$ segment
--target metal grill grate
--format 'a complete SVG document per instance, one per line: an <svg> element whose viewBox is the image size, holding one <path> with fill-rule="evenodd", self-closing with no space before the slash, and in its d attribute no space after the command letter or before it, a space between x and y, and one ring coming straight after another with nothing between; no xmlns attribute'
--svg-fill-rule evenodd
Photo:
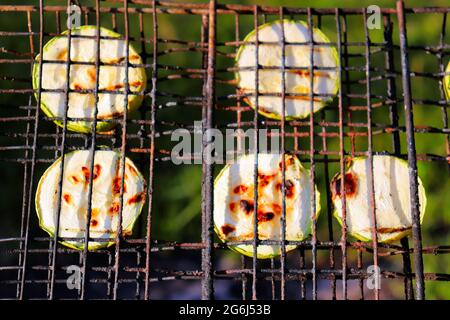
<svg viewBox="0 0 450 320"><path fill-rule="evenodd" d="M139 47L149 81L138 118L129 118L125 113L115 130L105 134L82 134L67 131L67 109L63 118L64 128L59 128L40 112L41 84L38 91L38 100L34 99L30 71L36 55L42 53L43 46L49 39L65 30L66 10L71 1L61 1L61 5L47 5L41 0L39 5L1 5L2 28L0 35L1 94L5 97L0 108L0 162L15 176L8 179L23 179L13 193L22 195L22 199L5 205L6 218L17 222L12 233L5 228L0 235L0 298L13 299L84 299L93 298L116 299L144 299L175 296L157 294L161 291L181 290L171 283L195 283L193 298L230 297L251 298L348 299L380 298L380 290L368 291L363 284L369 275L365 265L381 266L383 283L403 283L405 299L424 298L426 281L450 281L450 274L424 272L422 255L449 253L449 245L423 246L418 214L417 161L434 164L433 169L448 175L450 150L447 104L442 89L439 98L417 97L411 88L425 80L441 88L446 58L449 54L447 16L450 8L406 8L398 1L396 8L382 8L382 29L375 33L367 27L367 10L342 8L321 9L287 8L217 4L214 0L204 4L194 4L144 0L81 1L84 24L106 26L123 34L125 39ZM305 241L286 241L284 228L281 242L255 239L251 242L256 253L256 243L281 243L282 253L279 258L266 261L242 257L240 265L224 266L222 262L229 250L214 238L212 215L214 165L202 164L201 225L197 226L199 241L185 242L155 238L151 232L164 214L155 208L158 166L171 166L169 135L177 128L193 129L192 120L201 120L204 128L279 128L283 151L297 155L311 170L311 183L319 183L326 195L325 217L319 225L314 218L312 239ZM33 200L40 173L57 158L72 150L88 149L94 152L99 146L121 149L121 157L130 156L146 174L148 198L138 229L131 238L116 237L114 247L90 252L69 249L57 243L60 238L44 236L38 227ZM246 33L265 22L287 17L307 21L308 25L326 28L340 56L340 91L333 104L306 120L276 121L265 119L242 102L243 94L236 90L232 78L235 53ZM350 238L345 227L339 228L332 218L330 175L344 171L345 157L367 155L370 159L376 153L391 154L408 160L412 194L411 205L414 219L411 249L406 237L399 244L363 243ZM421 15L433 15L440 43L408 44L407 31L421 26L407 26L406 20ZM413 123L413 109L419 104L442 113L442 120L433 119L425 125ZM424 72L411 70L408 55L425 56L436 64L437 71ZM80 290L70 290L66 288L67 268L71 265L80 265L83 276ZM438 154L416 149L415 138L442 143L442 152ZM229 280L241 289L239 294L223 295L219 289L225 286L223 280ZM185 32L188 38L174 37L170 30L183 27L183 23L199 32ZM364 28L364 39L356 39L352 28ZM233 21L234 29L218 33L226 21ZM286 255L286 244L299 244L294 253ZM11 29L7 22L22 21L20 30ZM371 204L372 216L375 221L375 198L372 190ZM311 208L315 208L319 199L312 198ZM177 263L185 258L190 260L188 265ZM92 178L89 187L89 200L92 196ZM98 52L95 64L98 73L99 57ZM205 148L211 141L206 139L202 143ZM185 108L182 115L173 111ZM69 95L68 81L64 92ZM93 93L98 96L98 83ZM308 72L313 74L313 62ZM125 66L129 65L128 51ZM285 227L285 209L282 222ZM314 42L305 44L313 48Z"/></svg>

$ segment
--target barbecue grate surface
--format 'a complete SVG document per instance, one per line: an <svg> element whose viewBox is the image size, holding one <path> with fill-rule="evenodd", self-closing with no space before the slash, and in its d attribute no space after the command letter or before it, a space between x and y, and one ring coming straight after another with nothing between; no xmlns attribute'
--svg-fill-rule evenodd
<svg viewBox="0 0 450 320"><path fill-rule="evenodd" d="M335 299L387 298L381 290L368 290L364 282L372 275L367 270L368 265L381 266L382 288L396 282L404 287L404 299L425 298L425 283L442 281L439 285L447 285L450 273L424 272L423 256L436 255L444 261L450 245L423 245L418 217L417 182L417 162L428 168L442 172L443 180L435 200L445 202L445 178L450 167L450 147L447 105L442 87L446 58L450 55L447 18L450 8L404 8L402 1L394 8L382 8L381 30L370 30L367 24L368 14L365 9L332 8L326 9L271 7L218 4L214 1L198 4L146 0L82 1L82 23L107 27L120 33L140 50L149 81L142 106L137 117L124 116L113 131L105 134L82 134L67 131L67 115L62 118L65 128L56 127L38 108L42 90L40 85L36 102L31 84L31 70L34 59L49 39L65 30L66 10L71 1L49 6L42 0L38 5L1 5L0 58L1 69L0 152L4 182L8 185L2 205L5 226L0 227L0 299L90 299L210 298ZM174 174L182 174L185 166L176 168L171 162L171 132L182 127L193 133L193 120L201 120L204 128L279 128L283 152L295 153L311 170L311 183L317 183L324 196L320 224L314 220L312 239L299 242L281 241L282 253L279 258L263 261L242 257L239 264L228 258L239 255L231 252L213 236L212 193L215 165L201 164L201 206L202 218L196 226L197 240L187 242L164 238L164 232L155 237L152 232L164 220L158 188L163 184L157 170L173 170ZM60 156L70 151L82 149L95 150L100 146L120 149L122 157L129 156L145 174L148 185L148 199L133 237L123 239L118 232L113 248L90 252L68 249L41 231L37 225L34 203L35 190L42 172ZM247 33L263 23L284 18L299 19L325 30L340 55L339 94L332 104L308 119L292 121L275 121L264 118L245 104L241 93L235 89L233 78L235 53ZM410 168L411 206L415 222L411 239L403 238L399 244L362 243L351 238L332 218L330 176L344 171L345 157L366 155L370 158L378 153L394 155L408 160ZM427 31L438 36L438 43L408 43L407 31L416 32L422 26L406 23L427 15L434 19ZM82 276L79 291L66 288L67 269L72 265L81 266ZM417 66L410 66L409 55L429 60L435 69L424 72ZM426 82L436 88L433 95L417 96L415 90ZM413 113L429 114L429 121L414 124ZM297 243L299 248L286 256L285 246L290 243ZM415 140L431 148L418 151ZM21 30L13 29L14 21L21 21ZM363 30L364 38L358 39L355 29ZM211 141L205 139L202 143L205 148ZM313 199L313 209L320 199ZM92 181L89 188L89 198L92 193ZM222 32L222 27L235 26ZM446 215L444 206L439 214Z"/></svg>

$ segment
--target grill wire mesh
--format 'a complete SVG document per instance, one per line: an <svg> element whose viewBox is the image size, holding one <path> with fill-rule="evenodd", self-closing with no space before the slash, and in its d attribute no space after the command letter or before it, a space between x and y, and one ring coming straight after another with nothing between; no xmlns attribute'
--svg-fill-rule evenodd
<svg viewBox="0 0 450 320"><path fill-rule="evenodd" d="M446 286L450 278L448 273L424 272L423 256L437 255L440 260L449 252L450 245L423 245L418 215L417 186L417 163L431 163L433 170L441 170L444 181L448 175L450 150L447 104L442 87L446 58L449 54L447 16L450 8L404 8L402 1L394 8L382 8L382 29L374 32L368 28L366 9L332 8L328 9L288 8L218 4L214 1L198 4L140 0L118 1L81 1L83 23L111 28L139 48L148 77L145 99L136 117L124 116L113 131L103 134L82 134L67 131L67 112L63 120L64 128L58 127L40 111L41 84L36 102L31 84L31 70L34 60L48 40L65 30L66 12L70 0L51 6L40 0L39 5L0 5L2 24L0 34L1 93L3 97L0 110L0 156L5 183L13 181L10 200L5 198L2 215L5 224L13 227L0 229L0 298L5 299L129 299L176 298L175 291L182 291L182 297L207 299L225 297L283 299L371 299L386 298L380 290L367 290L368 265L381 266L382 287L392 282L403 285L405 299L425 298L425 286L432 281ZM279 258L262 261L231 253L214 236L212 216L213 204L212 194L215 165L201 164L201 203L197 207L202 221L196 226L198 241L186 242L152 236L155 225L163 220L164 212L156 207L159 184L158 169L172 166L170 134L176 129L183 128L193 132L193 119L202 121L203 128L279 128L283 152L293 153L311 169L311 182L318 184L324 198L320 223L313 220L313 236L304 242L281 241L282 253ZM122 157L131 157L145 174L148 186L148 199L133 237L123 238L118 231L113 248L93 251L68 249L38 229L34 204L35 189L42 172L61 155L73 150L96 150L100 146L120 149ZM266 22L285 18L305 20L309 26L325 28L340 57L340 91L332 104L308 119L291 121L275 121L264 118L244 103L242 93L235 89L233 77L235 53L249 31ZM411 238L403 238L398 245L356 241L332 219L330 176L343 171L346 157L366 155L370 158L375 154L391 154L408 160L412 195L411 206L415 219ZM419 27L408 24L407 19L415 15L433 15L435 23L427 28L438 28L439 43L408 44L407 30ZM436 65L436 71L418 72L408 63L411 55L424 55ZM80 290L69 290L66 285L69 265L80 265L83 274ZM420 79L435 85L441 91L433 98L416 96L413 90ZM414 124L415 105L424 105L434 118L428 123ZM440 153L417 150L415 140L437 145ZM197 31L179 37L172 31L185 25ZM357 39L351 31L355 28L364 29L364 39ZM240 258L240 263L224 264L230 254ZM11 29L7 22L21 21L21 30ZM300 246L287 255L285 247L292 242ZM225 21L235 28L218 33ZM311 207L315 208L321 199L312 199ZM205 139L201 142L205 148L212 141ZM231 294L222 292L231 284ZM374 200L372 196L371 209L374 214ZM265 242L254 238L253 244Z"/></svg>

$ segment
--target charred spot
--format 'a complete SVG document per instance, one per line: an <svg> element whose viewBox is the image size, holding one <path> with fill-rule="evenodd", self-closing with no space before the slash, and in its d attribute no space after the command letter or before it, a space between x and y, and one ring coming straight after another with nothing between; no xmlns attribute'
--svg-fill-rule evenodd
<svg viewBox="0 0 450 320"><path fill-rule="evenodd" d="M101 165L97 164L94 167L94 173L93 178L94 180L98 178L100 176L101 170L102 169Z"/></svg>
<svg viewBox="0 0 450 320"><path fill-rule="evenodd" d="M223 225L221 228L222 233L226 236L230 233L236 230L235 229L234 227L227 224L228 225Z"/></svg>
<svg viewBox="0 0 450 320"><path fill-rule="evenodd" d="M86 184L89 180L90 170L86 167L84 166L81 168L85 179Z"/></svg>
<svg viewBox="0 0 450 320"><path fill-rule="evenodd" d="M272 220L275 216L274 212L267 212L259 211L258 209L258 222L266 222Z"/></svg>
<svg viewBox="0 0 450 320"><path fill-rule="evenodd" d="M244 185L239 185L237 186L233 189L233 192L236 194L240 194L245 193L248 189L248 187Z"/></svg>
<svg viewBox="0 0 450 320"><path fill-rule="evenodd" d="M95 180L100 176L102 168L100 164L96 164L94 165L93 176L93 180ZM86 166L84 166L81 168L84 178L85 184L87 184L89 183L90 171ZM72 180L76 183L80 181L78 179L76 176L72 176Z"/></svg>
<svg viewBox="0 0 450 320"><path fill-rule="evenodd" d="M109 211L110 214L117 214L119 212L120 208L120 204L116 202L114 202L111 207L110 207L108 211Z"/></svg>
<svg viewBox="0 0 450 320"><path fill-rule="evenodd" d="M112 188L113 194L118 194L120 193L121 183L121 177L116 177L113 179L113 183ZM127 185L124 181L123 192L126 193L127 189Z"/></svg>
<svg viewBox="0 0 450 320"><path fill-rule="evenodd" d="M230 211L234 212L236 209L236 203L232 202L231 203L230 201L229 206Z"/></svg>
<svg viewBox="0 0 450 320"><path fill-rule="evenodd" d="M71 195L66 193L66 194L63 195L63 198L66 203L69 204L72 202L72 198Z"/></svg>
<svg viewBox="0 0 450 320"><path fill-rule="evenodd" d="M290 180L286 180L285 183L285 194L287 198L291 198L294 196L294 192L295 188L294 183ZM282 192L282 185L281 183L277 183L276 188Z"/></svg>
<svg viewBox="0 0 450 320"><path fill-rule="evenodd" d="M73 86L75 90L80 91L85 89L79 84L77 83L74 83Z"/></svg>
<svg viewBox="0 0 450 320"><path fill-rule="evenodd" d="M285 163L286 168L290 166L294 163L294 160L292 156L286 158ZM279 165L280 172L282 169L282 162L280 161L278 165Z"/></svg>
<svg viewBox="0 0 450 320"><path fill-rule="evenodd" d="M258 174L259 181L259 185L260 187L264 187L266 186L274 179L275 175L275 174L272 175Z"/></svg>
<svg viewBox="0 0 450 320"><path fill-rule="evenodd" d="M143 201L145 197L145 192L141 192L137 194L130 198L127 203L130 205L134 203L138 203Z"/></svg>
<svg viewBox="0 0 450 320"><path fill-rule="evenodd" d="M355 176L351 173L346 173L344 176L344 189L346 197L350 197L354 196L357 191L357 177ZM341 177L338 177L333 183L333 185L332 190L335 196L341 197Z"/></svg>
<svg viewBox="0 0 450 320"><path fill-rule="evenodd" d="M246 214L250 214L254 210L254 206L253 201L245 200L240 200L239 205L241 210Z"/></svg>
<svg viewBox="0 0 450 320"><path fill-rule="evenodd" d="M78 183L79 181L78 177L74 175L73 174L70 178L73 183Z"/></svg>
<svg viewBox="0 0 450 320"><path fill-rule="evenodd" d="M90 223L92 227L96 227L98 225L98 221L94 219L93 218L90 222Z"/></svg>

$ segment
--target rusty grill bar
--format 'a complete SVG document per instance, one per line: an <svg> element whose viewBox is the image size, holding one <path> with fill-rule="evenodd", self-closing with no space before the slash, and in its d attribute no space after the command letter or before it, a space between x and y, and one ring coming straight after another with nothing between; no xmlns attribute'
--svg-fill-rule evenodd
<svg viewBox="0 0 450 320"><path fill-rule="evenodd" d="M363 282L370 276L364 263L382 267L382 278L403 281L405 299L424 299L426 281L450 281L450 273L425 273L423 255L449 254L450 245L423 246L419 216L417 161L433 162L450 169L450 143L446 100L442 88L445 58L450 55L450 45L446 44L447 15L450 8L405 8L400 0L395 8L382 8L383 42L372 42L365 9L333 8L326 9L225 5L212 0L207 3L195 4L149 0L97 0L81 7L85 24L97 25L96 87L93 91L96 101L99 93L100 39L99 27L109 23L124 36L124 41L141 44L141 55L149 80L138 119L130 118L124 113L115 130L102 135L96 132L96 116L93 122L91 135L67 131L70 59L66 60L67 78L64 90L66 105L62 129L51 123L55 119L43 115L39 108L42 90L41 76L36 100L30 85L31 74L14 74L8 67L33 64L36 54L42 55L44 43L65 29L62 17L73 1L62 1L59 6L47 5L41 0L38 5L0 5L0 14L18 19L26 18L23 30L8 31L0 28L0 40L29 38L29 51L23 52L0 42L0 94L20 97L13 106L0 105L0 161L6 165L20 165L23 174L20 235L0 235L0 253L8 257L6 265L0 265L0 299L57 299L61 298L152 299L152 289L165 282L195 280L202 283L197 298L214 299L216 286L220 280L227 279L239 284L242 299L288 299L294 290L300 299L319 299L328 293L331 299L349 299L349 282L359 283L359 295L351 294L353 298L383 298L378 289L368 293ZM283 155L288 152L297 155L303 163L309 163L312 190L322 167L326 197L326 221L318 225L315 214L318 201L314 195L311 200L313 226L311 240L286 242L285 161L282 161L282 220L281 241L258 239L257 209L258 203L258 176L254 175L254 239L243 243L253 244L254 258L242 257L238 267L222 268L214 261L228 249L214 238L213 211L214 165L202 163L200 242L181 242L170 239L157 239L151 232L161 213L155 210L156 166L171 161L170 147L158 142L168 138L175 129L184 128L193 133L195 128L184 119L157 117L170 108L189 108L201 110L202 132L210 128L255 128L256 155L259 151L258 130L262 128L279 127ZM58 244L59 240L91 240L88 231L83 239L44 236L36 227L33 200L38 179L37 171L71 150L91 150L87 230L89 230L95 149L104 144L121 150L121 173L119 222L122 217L125 156L135 158L140 168L147 168L147 209L139 218L143 226L136 237L123 238L120 222L112 249L75 251ZM233 60L245 34L268 20L298 18L307 21L312 39L312 27L321 27L326 19L333 22L339 62L338 78L340 84L335 106L329 106L308 119L288 121L283 114L281 121L266 119L258 114L259 69L258 54L259 39L256 31L255 52L255 111L241 102L246 95L234 88L230 75L236 70ZM407 238L401 240L400 245L378 243L376 229L372 229L372 242L365 243L352 240L347 233L345 195L342 200L343 224L339 229L333 226L330 177L335 171L344 176L346 157L365 155L370 159L380 152L408 159L413 220L412 249ZM441 19L439 45L408 45L406 19L410 14L434 14ZM196 18L200 35L197 41L164 37L165 17L175 16ZM413 104L440 107L443 127L414 125ZM414 77L439 80L440 100L414 98L410 83ZM195 252L200 266L190 270L176 266L162 267L160 254L165 252L180 254ZM445 136L444 154L417 153L415 139L416 134ZM408 55L412 52L435 56L439 69L439 73L411 71ZM64 289L69 261L82 267L83 274L81 288L75 295ZM170 81L200 81L199 92L187 93L161 90L161 86ZM257 244L280 244L281 257L264 262L255 258ZM189 53L201 54L187 66L164 64L166 55L183 54L189 60ZM353 41L349 20L359 16L364 29L364 41ZM234 39L220 39L221 19L234 19ZM370 205L373 223L376 227L373 167L369 175ZM124 102L130 93L128 83L129 49L126 45ZM376 151L374 139L390 140L391 151ZM383 259L401 258L402 271L391 270ZM310 75L314 74L313 52L315 40L297 45L309 45ZM386 81L386 93L373 92L372 83L376 81ZM285 35L282 29L282 74L289 68L285 64ZM384 108L389 124L379 123L374 115ZM60 221L62 174L59 185L57 230ZM210 147L213 138L207 135L202 139L202 151ZM313 79L311 75L308 97L313 112ZM286 246L293 244L300 246L292 254L286 255ZM365 111L368 121L359 121L355 112ZM360 150L356 140L367 141L367 150ZM373 56L382 56L382 67L373 63ZM55 30L50 32L50 14L55 16ZM357 265L348 264L351 253L357 257ZM364 86L364 93L353 92L352 86ZM334 151L328 140L338 142L338 149ZM45 279L36 275L40 270L48 273ZM351 74L360 72L365 76L354 79ZM283 112L287 94L282 90ZM363 67L353 60L363 58ZM395 80L403 82L401 92ZM138 30L129 26L137 21ZM190 159L197 159L199 155L189 154ZM72 35L68 31L67 38L70 45ZM364 51L350 52L351 47ZM330 120L330 114L334 114L337 120ZM296 289L292 289L291 283L298 283ZM42 74L42 58L38 67ZM281 88L286 87L282 76ZM256 156L255 173L259 164ZM327 231L318 235L320 229Z"/></svg>

